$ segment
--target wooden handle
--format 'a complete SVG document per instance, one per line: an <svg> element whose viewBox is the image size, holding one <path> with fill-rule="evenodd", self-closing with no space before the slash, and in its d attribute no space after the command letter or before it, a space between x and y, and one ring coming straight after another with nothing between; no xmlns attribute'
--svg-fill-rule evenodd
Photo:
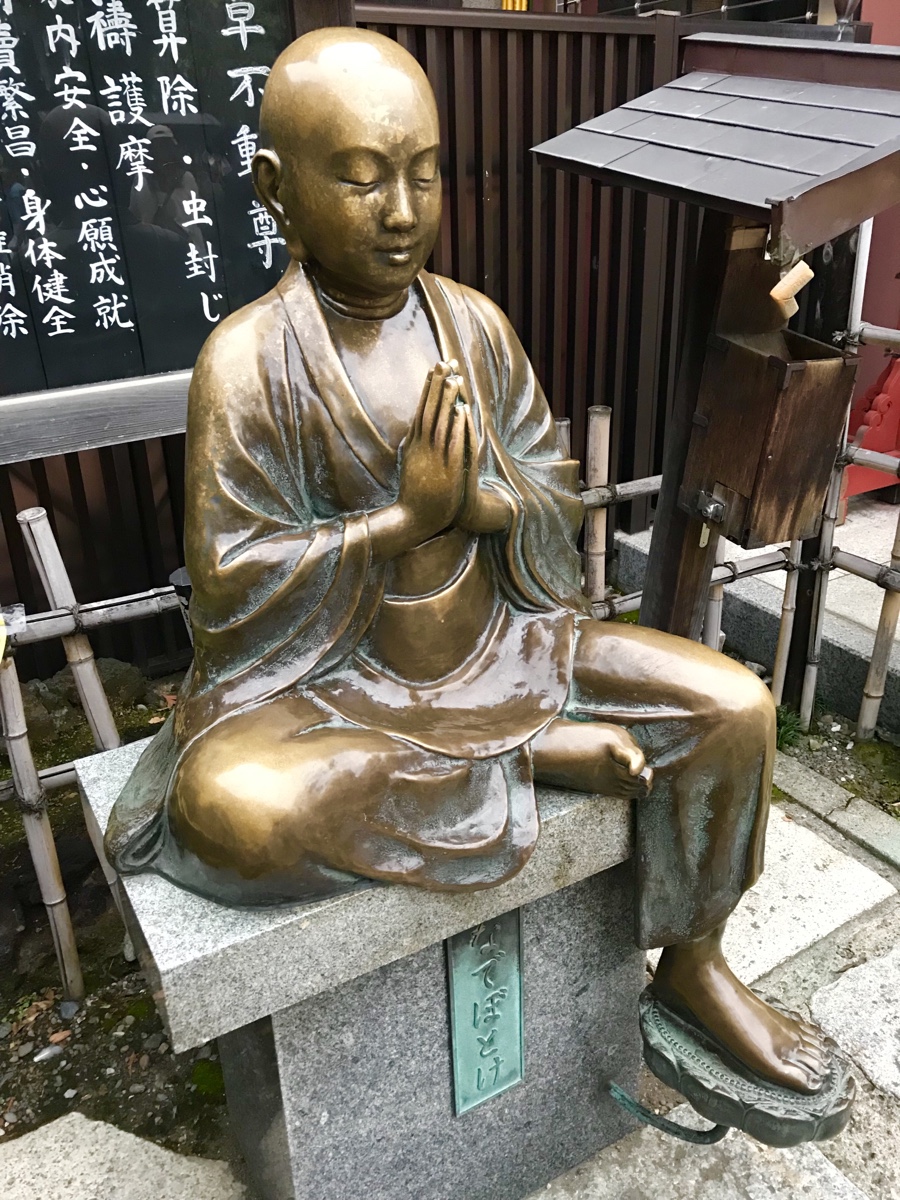
<svg viewBox="0 0 900 1200"><path fill-rule="evenodd" d="M770 294L779 306L785 318L789 319L800 309L795 297L814 277L814 273L804 260L800 260L771 290Z"/></svg>

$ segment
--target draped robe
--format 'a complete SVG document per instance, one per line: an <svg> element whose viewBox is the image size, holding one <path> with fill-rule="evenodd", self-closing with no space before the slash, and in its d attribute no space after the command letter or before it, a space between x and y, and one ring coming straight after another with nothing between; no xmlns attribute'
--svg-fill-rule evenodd
<svg viewBox="0 0 900 1200"><path fill-rule="evenodd" d="M416 282L443 360L457 360L477 432L479 480L505 496L512 514L507 531L484 536L450 529L394 563L373 563L367 515L397 499L399 448L387 442L346 375L308 272L294 263L275 290L227 319L207 342L195 370L189 403L186 538L195 658L171 718L141 759L115 807L107 835L109 855L123 874L151 868L184 885L232 904L313 898L373 877L447 890L494 886L521 870L539 836L530 744L557 715L617 720L660 758L659 810L639 848L638 871L649 897L640 938L653 945L724 916L759 869L769 751L755 726L741 780L731 767L709 761L717 735L718 663L701 661L713 679L704 698L664 692L665 674L679 677L680 640L643 630L623 632L625 675L587 685L574 669L580 646L605 642L581 591L576 539L582 518L575 462L562 456L550 410L513 329L492 302L468 288L423 272ZM237 814L233 798L220 802L221 780L239 778L249 752L262 807L268 737L279 742L278 769L288 756L300 784L294 823L309 830L306 843L283 813L253 853L252 797ZM691 812L715 813L720 835L689 847ZM658 654L629 677L628 648L636 634ZM693 810L676 783L687 768L700 781ZM752 725L761 703L755 691L740 707ZM688 849L673 859L673 842Z"/></svg>

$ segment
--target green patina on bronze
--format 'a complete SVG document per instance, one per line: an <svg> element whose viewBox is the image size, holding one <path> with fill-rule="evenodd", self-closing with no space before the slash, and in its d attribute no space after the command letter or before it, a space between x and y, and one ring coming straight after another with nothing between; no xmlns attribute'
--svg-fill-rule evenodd
<svg viewBox="0 0 900 1200"><path fill-rule="evenodd" d="M459 1116L522 1081L524 1077L524 1037L522 957L519 909L451 937L447 942L455 1110Z"/></svg>

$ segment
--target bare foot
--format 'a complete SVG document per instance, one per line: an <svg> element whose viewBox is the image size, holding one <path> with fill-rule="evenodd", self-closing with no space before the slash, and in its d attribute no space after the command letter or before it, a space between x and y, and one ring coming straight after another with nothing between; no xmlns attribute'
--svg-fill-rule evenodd
<svg viewBox="0 0 900 1200"><path fill-rule="evenodd" d="M721 954L721 928L707 938L665 949L654 977L653 989L663 1001L685 1008L739 1060L764 1079L796 1091L814 1093L821 1088L829 1072L831 1057L821 1030L800 1018L785 1015L767 1004L736 978Z"/></svg>
<svg viewBox="0 0 900 1200"><path fill-rule="evenodd" d="M559 718L552 722L535 741L533 748L533 768L536 782L592 793L629 798L644 798L652 785L652 771L647 768L643 753L634 738L625 730L615 725L592 721L577 721Z"/></svg>

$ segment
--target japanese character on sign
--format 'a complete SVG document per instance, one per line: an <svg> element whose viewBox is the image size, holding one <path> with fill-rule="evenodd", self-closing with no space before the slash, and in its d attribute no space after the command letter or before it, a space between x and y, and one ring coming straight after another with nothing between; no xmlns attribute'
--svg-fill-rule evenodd
<svg viewBox="0 0 900 1200"><path fill-rule="evenodd" d="M189 243L186 263L188 279L204 276L211 282L216 282L216 272L215 263L218 259L210 242L206 240L205 244L206 248L205 253L201 253L193 243Z"/></svg>
<svg viewBox="0 0 900 1200"><path fill-rule="evenodd" d="M159 31L161 36L154 40L154 44L160 47L159 57L163 58L168 50L171 54L174 63L179 61L179 45L186 44L187 38L177 35L177 15L173 5L180 0L147 0L147 4L157 9Z"/></svg>
<svg viewBox="0 0 900 1200"><path fill-rule="evenodd" d="M86 82L87 77L84 73L66 66L63 70L55 75L54 81L57 86L62 83L62 87L54 93L55 98L59 99L64 109L69 109L74 107L83 108L87 107L79 97L91 95L90 89L78 85Z"/></svg>
<svg viewBox="0 0 900 1200"><path fill-rule="evenodd" d="M54 52L61 41L67 45L71 56L75 56L80 46L74 27L70 24L64 23L61 14L57 14L55 24L46 26L49 52Z"/></svg>
<svg viewBox="0 0 900 1200"><path fill-rule="evenodd" d="M65 323L75 319L73 313L55 305L42 317L42 324L52 326L48 331L48 337L70 334L75 331Z"/></svg>
<svg viewBox="0 0 900 1200"><path fill-rule="evenodd" d="M146 164L150 159L150 140L146 138L139 138L134 135L129 135L128 139L119 146L120 154L117 168L127 163L128 168L125 174L130 178L136 178L135 191L141 191L143 187L144 177L153 173L152 168Z"/></svg>
<svg viewBox="0 0 900 1200"><path fill-rule="evenodd" d="M85 218L82 222L78 237L78 241L88 253L99 253L104 246L114 246L114 240L111 216Z"/></svg>
<svg viewBox="0 0 900 1200"><path fill-rule="evenodd" d="M193 102L196 96L197 89L181 75L179 74L172 77L166 76L159 76L162 109L165 115L176 113L184 117L189 112L195 114L199 111Z"/></svg>
<svg viewBox="0 0 900 1200"><path fill-rule="evenodd" d="M502 1003L508 998L508 988L502 987L487 995L482 1004L474 1003L473 1023L476 1028L485 1025L496 1023L502 1016Z"/></svg>
<svg viewBox="0 0 900 1200"><path fill-rule="evenodd" d="M6 290L13 296L16 294L14 281L11 267L6 263L0 263L0 293Z"/></svg>
<svg viewBox="0 0 900 1200"><path fill-rule="evenodd" d="M64 140L71 139L71 148L73 152L80 152L87 151L96 152L97 146L91 142L90 138L99 139L100 135L99 131L86 124L81 118L75 116L69 129L64 136Z"/></svg>
<svg viewBox="0 0 900 1200"><path fill-rule="evenodd" d="M48 5L51 9L55 11L58 3L71 6L74 2L74 0L42 0L42 2Z"/></svg>
<svg viewBox="0 0 900 1200"><path fill-rule="evenodd" d="M117 253L111 257L107 257L101 253L96 260L89 264L91 284L101 284L107 282L115 282L120 286L124 286L124 280L116 273L119 260Z"/></svg>
<svg viewBox="0 0 900 1200"><path fill-rule="evenodd" d="M124 329L134 329L134 323L130 320L122 321L121 314L127 307L127 296L112 293L109 297L100 296L94 304L94 308L97 314L96 326L107 330L114 326Z"/></svg>
<svg viewBox="0 0 900 1200"><path fill-rule="evenodd" d="M197 196L196 192L191 190L189 199L182 201L183 208L187 216L192 219L181 222L182 226L186 228L196 225L205 224L212 225L213 221L206 213L207 201Z"/></svg>
<svg viewBox="0 0 900 1200"><path fill-rule="evenodd" d="M253 223L254 235L257 240L248 243L248 248L257 249L263 257L264 267L270 269L273 261L272 252L273 245L285 245L284 238L280 236L277 225L273 217L258 200L254 200L253 204L247 212Z"/></svg>
<svg viewBox="0 0 900 1200"><path fill-rule="evenodd" d="M250 66L229 69L226 74L231 78L239 81L238 86L228 99L234 100L241 96L243 97L247 106L252 108L256 99L253 88L253 77L268 76L270 68L265 66ZM258 92L261 96L263 88L259 87Z"/></svg>
<svg viewBox="0 0 900 1200"><path fill-rule="evenodd" d="M86 207L95 208L104 207L108 204L108 200L105 196L101 196L99 193L108 193L108 188L105 184L98 187L92 187L88 191L77 194L74 201L76 209L80 211Z"/></svg>
<svg viewBox="0 0 900 1200"><path fill-rule="evenodd" d="M25 250L25 255L35 268L39 265L51 267L54 261L62 261L65 257L57 249L58 243L50 240L44 236L38 241L29 237Z"/></svg>
<svg viewBox="0 0 900 1200"><path fill-rule="evenodd" d="M143 82L135 72L126 72L120 75L118 82L108 75L104 76L106 86L98 91L107 100L110 119L113 125L125 123L126 113L130 116L129 124L141 123L149 128L153 123L143 116L146 106L143 91Z"/></svg>
<svg viewBox="0 0 900 1200"><path fill-rule="evenodd" d="M36 144L29 139L30 130L28 125L9 126L5 131L8 139L5 149L11 157L33 157L36 153Z"/></svg>
<svg viewBox="0 0 900 1200"><path fill-rule="evenodd" d="M27 115L26 110L23 105L22 101L32 101L36 98L25 91L24 84L18 81L8 80L0 80L0 119L16 121L21 119Z"/></svg>
<svg viewBox="0 0 900 1200"><path fill-rule="evenodd" d="M500 1069L504 1061L499 1055L496 1055L490 1067L486 1071L479 1067L477 1068L476 1085L478 1091L482 1091L489 1085L496 1087ZM490 1073L494 1077L490 1079L487 1077Z"/></svg>
<svg viewBox="0 0 900 1200"><path fill-rule="evenodd" d="M203 292L201 296L204 315L211 323L216 323L222 318L220 313L214 314L210 312L210 299L221 301L223 297L222 294L214 294L211 298L207 293Z"/></svg>
<svg viewBox="0 0 900 1200"><path fill-rule="evenodd" d="M19 38L13 35L11 25L7 22L0 22L0 71L8 70L18 74L22 74L15 60L15 48L19 42Z"/></svg>
<svg viewBox="0 0 900 1200"><path fill-rule="evenodd" d="M33 290L41 304L52 302L57 303L74 304L74 299L67 295L68 289L68 282L67 277L55 268L48 276L35 275Z"/></svg>
<svg viewBox="0 0 900 1200"><path fill-rule="evenodd" d="M42 201L34 190L30 188L22 194L22 201L24 210L23 217L26 223L25 230L30 232L36 230L43 236L46 232L46 212L50 205L50 201Z"/></svg>
<svg viewBox="0 0 900 1200"><path fill-rule="evenodd" d="M131 15L124 7L122 0L106 0L106 9L87 16L87 24L92 27L92 35L96 38L99 50L102 51L119 46L123 47L127 55L131 56L132 42L139 32Z"/></svg>
<svg viewBox="0 0 900 1200"><path fill-rule="evenodd" d="M251 163L258 147L258 134L250 129L248 125L243 124L239 128L236 136L230 143L236 148L241 165L241 169L238 173L239 176L246 176L251 174Z"/></svg>
<svg viewBox="0 0 900 1200"><path fill-rule="evenodd" d="M248 35L252 33L264 35L266 30L260 25L251 25L247 23L252 21L255 14L255 6L245 0L229 0L225 7L228 20L235 23L232 27L221 29L222 36L239 36L243 50L248 49Z"/></svg>
<svg viewBox="0 0 900 1200"><path fill-rule="evenodd" d="M8 301L0 310L0 335L14 339L19 335L27 336L26 315Z"/></svg>

